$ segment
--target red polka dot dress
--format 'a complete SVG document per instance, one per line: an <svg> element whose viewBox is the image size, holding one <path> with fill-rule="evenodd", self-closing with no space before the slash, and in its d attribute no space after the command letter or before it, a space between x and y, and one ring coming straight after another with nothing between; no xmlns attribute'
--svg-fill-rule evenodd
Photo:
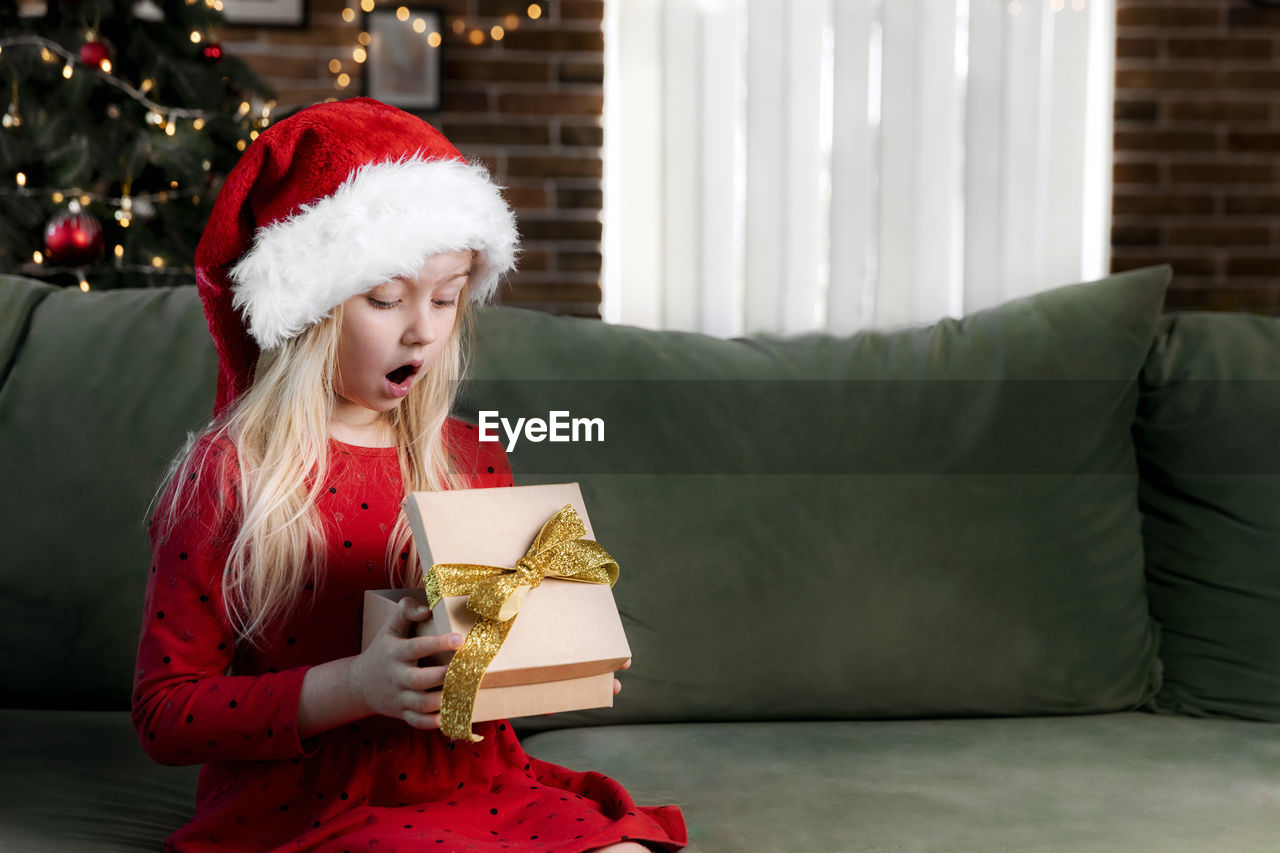
<svg viewBox="0 0 1280 853"><path fill-rule="evenodd" d="M383 556L403 495L395 448L357 447L330 439L329 482L318 505L332 532L326 574L318 584L309 584L303 605L270 627L261 649L235 644L220 592L220 575L231 539L198 513L179 521L165 541L154 541L137 661L132 717L141 745L158 762L174 765L201 763L195 815L165 841L165 851L327 851L585 851L629 838L660 850L674 850L688 843L683 816L678 806L638 806L619 783L597 772L576 772L526 755L507 720L474 724L482 743L452 743L437 730L419 730L398 719L378 715L300 739L296 720L302 682L308 667L361 652L363 590L387 586ZM450 418L445 429L458 458L474 470L474 487L511 486L511 472L500 443L479 443L471 426ZM201 491L227 487L225 477L200 477Z"/></svg>

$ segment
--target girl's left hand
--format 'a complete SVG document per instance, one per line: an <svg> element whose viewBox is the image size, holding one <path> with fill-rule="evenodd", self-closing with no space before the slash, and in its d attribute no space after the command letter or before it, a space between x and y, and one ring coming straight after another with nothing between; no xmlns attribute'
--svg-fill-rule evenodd
<svg viewBox="0 0 1280 853"><path fill-rule="evenodd" d="M613 688L613 692L616 697L622 688L621 682L615 678ZM630 668L632 661L628 658L620 668L620 670L624 670Z"/></svg>

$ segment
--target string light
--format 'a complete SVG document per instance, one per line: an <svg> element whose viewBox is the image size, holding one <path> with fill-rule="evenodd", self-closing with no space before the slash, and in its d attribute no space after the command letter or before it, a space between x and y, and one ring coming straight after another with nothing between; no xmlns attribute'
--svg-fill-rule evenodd
<svg viewBox="0 0 1280 853"><path fill-rule="evenodd" d="M42 264L44 259L42 253L38 250L33 252L33 261L37 264Z"/></svg>
<svg viewBox="0 0 1280 853"><path fill-rule="evenodd" d="M90 286L87 280L81 278L79 286L82 292L87 292L90 290Z"/></svg>
<svg viewBox="0 0 1280 853"><path fill-rule="evenodd" d="M123 258L124 252L124 248L122 244L116 244L114 248L113 253L116 258Z"/></svg>
<svg viewBox="0 0 1280 853"><path fill-rule="evenodd" d="M190 35L190 41L197 44L201 42L202 38L201 34L197 31L192 31Z"/></svg>
<svg viewBox="0 0 1280 853"><path fill-rule="evenodd" d="M244 139L237 140L236 146L238 150L242 152L246 149L247 145Z"/></svg>
<svg viewBox="0 0 1280 853"><path fill-rule="evenodd" d="M171 137L175 135L176 131L176 127L174 122L171 118L165 127L165 134Z"/></svg>
<svg viewBox="0 0 1280 853"><path fill-rule="evenodd" d="M203 118L197 118L193 120L193 129L197 131L201 131L205 126L205 122Z"/></svg>
<svg viewBox="0 0 1280 853"><path fill-rule="evenodd" d="M449 26L455 34L463 35L471 45L480 46L488 40L501 41L510 32L519 26L521 19L518 14L510 13L503 16L503 25L492 25L487 31L480 28L468 29L466 20L461 16L450 19ZM409 7L400 4L395 10L395 16L401 22L409 22L414 32L420 35L428 31L426 18L414 17ZM342 72L342 62L335 57L328 62L329 72L335 76L335 88L344 89L352 83L350 75ZM357 64L368 61L368 51L360 48L368 48L371 42L370 33L361 30L356 38L360 46L352 49L352 57ZM532 3L526 6L525 12L529 19L536 20L543 16L543 4ZM426 37L427 46L439 49L444 39L439 31L430 31ZM342 9L342 19L349 24L355 21L356 13L352 6ZM375 10L375 0L360 0L359 8L369 14ZM327 103L338 99L327 98Z"/></svg>
<svg viewBox="0 0 1280 853"><path fill-rule="evenodd" d="M17 184L19 188L11 190L0 190L0 195L33 198L50 198L55 204L61 204L65 200L69 207L86 207L94 202L119 208L115 215L115 219L132 218L132 205L135 200L151 203L164 203L172 196L184 196L193 194L196 189L178 190L178 181L170 181L171 190L167 190L135 196L124 195L118 198L113 196L89 192L78 188L67 188L55 190L48 188L25 187L22 183ZM205 172L210 168L205 160Z"/></svg>
<svg viewBox="0 0 1280 853"><path fill-rule="evenodd" d="M191 119L199 117L209 120L218 116L214 111L163 106L152 101L146 95L155 87L155 81L150 78L144 79L138 88L112 74L113 66L105 58L98 68L102 81L124 92L147 108L150 114L166 113L169 118ZM4 39L0 48L19 46L39 47L42 59L47 62L55 62L60 55L65 63L61 73L64 79L72 79L78 58L57 42L35 35L24 35ZM2 122L5 127L18 127L21 123L21 119L16 110L16 97ZM108 108L108 114L115 119L120 114L114 104ZM199 42L202 37L198 31L192 31L193 40ZM165 118L161 117L156 123L163 126Z"/></svg>

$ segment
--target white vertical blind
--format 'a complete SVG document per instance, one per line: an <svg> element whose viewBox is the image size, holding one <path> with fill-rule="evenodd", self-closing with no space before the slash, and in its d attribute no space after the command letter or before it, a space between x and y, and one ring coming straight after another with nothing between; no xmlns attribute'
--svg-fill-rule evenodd
<svg viewBox="0 0 1280 853"><path fill-rule="evenodd" d="M881 42L877 3L835 3L832 22L832 77L829 202L830 212L828 285L824 327L836 333L849 333L868 325L874 310L874 283L876 279L877 247L873 238L879 231L877 182L880 60Z"/></svg>
<svg viewBox="0 0 1280 853"><path fill-rule="evenodd" d="M1113 0L630 0L606 4L606 80L605 319L650 327L695 330L722 336L754 332L850 331L927 322L971 312L1027 293L1105 274L1108 251Z"/></svg>

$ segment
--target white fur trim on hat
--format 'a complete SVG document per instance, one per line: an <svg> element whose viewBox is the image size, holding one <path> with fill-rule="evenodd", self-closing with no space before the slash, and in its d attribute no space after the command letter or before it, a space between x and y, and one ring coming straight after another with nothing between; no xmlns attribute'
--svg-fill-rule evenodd
<svg viewBox="0 0 1280 853"><path fill-rule="evenodd" d="M233 306L246 317L248 330L262 351L270 350L324 318L333 307L377 285L399 276L416 277L427 257L444 252L475 249L477 258L469 284L471 299L483 303L495 292L499 277L513 268L518 239L514 216L484 167L455 160L406 158L361 166L331 194L301 207L295 215L257 230L252 247L227 271L233 284Z"/></svg>

